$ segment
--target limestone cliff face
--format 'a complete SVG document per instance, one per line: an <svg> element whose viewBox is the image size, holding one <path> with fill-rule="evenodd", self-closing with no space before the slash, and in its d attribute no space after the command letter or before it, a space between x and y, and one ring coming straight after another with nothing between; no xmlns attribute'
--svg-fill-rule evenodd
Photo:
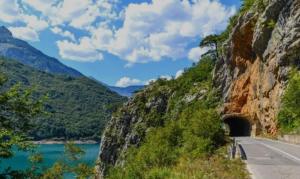
<svg viewBox="0 0 300 179"><path fill-rule="evenodd" d="M266 8L263 13L258 13L254 8L244 15L239 18L238 23L234 29L229 39L224 46L226 52L217 64L214 76L215 86L223 91L223 95L224 103L222 113L225 116L235 115L247 118L253 125L254 133L257 134L263 131L270 134L276 134L277 131L276 118L280 108L280 101L287 83L288 72L292 65L299 65L300 51L300 0L270 0Z"/></svg>
<svg viewBox="0 0 300 179"><path fill-rule="evenodd" d="M97 178L102 178L105 173L106 173L109 166L122 166L123 164L126 153L130 147L138 147L143 139L147 131L151 127L155 127L152 121L149 121L149 118L151 118L151 114L155 113L158 118L165 114L167 109L168 100L171 95L171 91L168 89L158 89L159 92L154 96L150 95L155 87L156 86L149 86L142 91L138 93L131 99L115 114L113 116L109 123L108 123L103 135L100 146L99 161L96 167L97 174ZM154 124L158 126L161 124Z"/></svg>

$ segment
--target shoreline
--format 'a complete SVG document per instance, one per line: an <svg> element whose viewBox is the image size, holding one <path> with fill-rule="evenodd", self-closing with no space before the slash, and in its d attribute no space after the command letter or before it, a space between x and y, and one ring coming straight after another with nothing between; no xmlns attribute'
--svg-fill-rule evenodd
<svg viewBox="0 0 300 179"><path fill-rule="evenodd" d="M39 141L30 141L34 144L41 144L45 145L58 144L66 144L68 142L73 142L75 144L99 144L101 143L93 140L85 140L87 141L82 140L66 141L50 140L41 140Z"/></svg>

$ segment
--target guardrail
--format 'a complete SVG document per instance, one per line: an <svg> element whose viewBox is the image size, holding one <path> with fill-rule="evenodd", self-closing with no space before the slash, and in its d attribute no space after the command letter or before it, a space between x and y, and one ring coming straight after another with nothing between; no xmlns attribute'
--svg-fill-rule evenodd
<svg viewBox="0 0 300 179"><path fill-rule="evenodd" d="M247 160L247 157L245 152L243 148L238 142L239 141L235 139L237 138L232 138L232 143L230 144L228 152L229 152L229 158L232 159L238 159Z"/></svg>

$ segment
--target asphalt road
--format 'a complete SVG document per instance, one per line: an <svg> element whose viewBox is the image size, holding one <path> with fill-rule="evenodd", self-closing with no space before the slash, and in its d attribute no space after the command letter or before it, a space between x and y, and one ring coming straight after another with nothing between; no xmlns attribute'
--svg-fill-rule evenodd
<svg viewBox="0 0 300 179"><path fill-rule="evenodd" d="M247 137L237 137L236 140L242 147L244 151L248 170L250 171L252 178L257 179L300 179L300 146L266 139L258 139Z"/></svg>

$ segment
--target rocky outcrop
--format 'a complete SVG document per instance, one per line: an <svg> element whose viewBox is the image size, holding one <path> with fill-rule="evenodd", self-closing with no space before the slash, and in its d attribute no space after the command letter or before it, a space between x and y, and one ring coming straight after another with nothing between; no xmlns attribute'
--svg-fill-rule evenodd
<svg viewBox="0 0 300 179"><path fill-rule="evenodd" d="M300 1L290 0L270 0L264 12L260 13L255 10L255 7L240 18L229 39L224 46L226 52L216 66L214 78L215 86L221 89L223 93L224 105L221 111L223 115L238 114L248 119L254 125L255 133L265 132L271 134L276 134L277 130L276 117L279 111L281 98L287 83L288 72L292 65L299 65L300 61Z"/></svg>
<svg viewBox="0 0 300 179"><path fill-rule="evenodd" d="M151 114L155 113L156 119L153 120L159 120L160 117L166 113L168 102L168 100L171 95L171 91L168 89L162 89L154 96L149 95L154 87L155 86L150 86L143 91L138 93L131 99L114 115L108 124L104 133L101 141L100 148L99 161L97 165L97 178L102 178L104 173L106 173L109 166L122 166L126 155L127 150L131 147L138 147L146 134L148 129L152 127L156 127L162 125L161 123L155 123L149 120L151 118Z"/></svg>

